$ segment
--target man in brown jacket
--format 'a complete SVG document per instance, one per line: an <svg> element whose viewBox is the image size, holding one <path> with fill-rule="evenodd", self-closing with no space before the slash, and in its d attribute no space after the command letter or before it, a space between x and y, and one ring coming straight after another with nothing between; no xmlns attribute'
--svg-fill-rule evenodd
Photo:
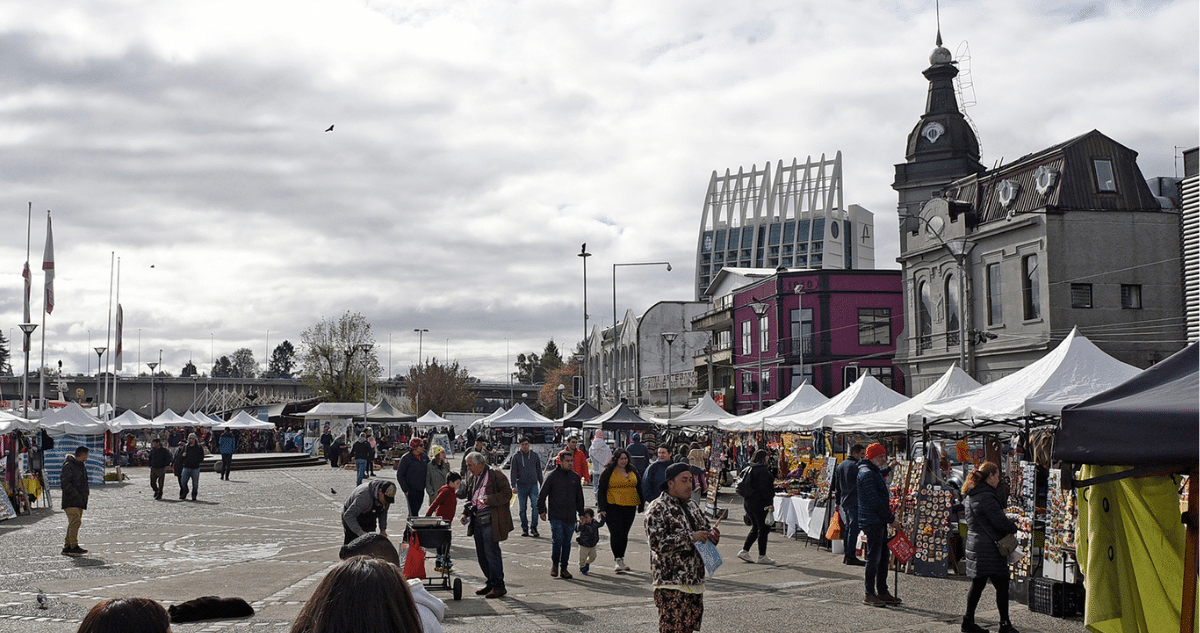
<svg viewBox="0 0 1200 633"><path fill-rule="evenodd" d="M506 594L500 542L506 540L513 527L510 505L513 490L508 480L499 469L487 467L485 455L477 452L470 452L465 459L470 475L465 483L470 495L464 505L462 522L468 526L468 535L474 537L478 562L486 582L485 586L476 591L476 595L483 595L490 599L500 598Z"/></svg>

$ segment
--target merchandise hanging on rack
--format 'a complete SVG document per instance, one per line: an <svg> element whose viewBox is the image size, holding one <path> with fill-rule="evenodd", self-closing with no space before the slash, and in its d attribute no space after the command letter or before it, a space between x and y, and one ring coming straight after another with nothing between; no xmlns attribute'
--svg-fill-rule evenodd
<svg viewBox="0 0 1200 633"><path fill-rule="evenodd" d="M1015 562L1010 562L1010 569L1014 579L1029 577L1033 566L1034 556L1033 548L1037 517L1036 498L1036 464L1022 461L1019 465L1019 480L1016 481L1010 500L1015 500L1006 511L1009 517L1018 527L1016 537L1023 556Z"/></svg>
<svg viewBox="0 0 1200 633"><path fill-rule="evenodd" d="M829 496L836 464L836 458L829 456L824 458L820 458L816 463L820 465L819 473L817 476L815 498L818 503L822 503Z"/></svg>
<svg viewBox="0 0 1200 633"><path fill-rule="evenodd" d="M913 566L913 573L918 576L943 578L948 575L949 538L950 534L948 525L950 509L953 497L952 491L941 487L932 485L921 488L917 495L914 514L916 523L914 534L915 556Z"/></svg>
<svg viewBox="0 0 1200 633"><path fill-rule="evenodd" d="M1050 469L1048 477L1048 488L1045 527L1045 542L1043 576L1057 580L1076 581L1072 572L1077 566L1075 536L1078 517L1076 490L1062 490L1062 473L1060 469Z"/></svg>

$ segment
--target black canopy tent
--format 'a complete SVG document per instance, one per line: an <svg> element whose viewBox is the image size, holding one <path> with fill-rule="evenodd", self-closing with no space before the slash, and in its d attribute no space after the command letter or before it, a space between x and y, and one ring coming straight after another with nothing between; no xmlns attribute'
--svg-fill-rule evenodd
<svg viewBox="0 0 1200 633"><path fill-rule="evenodd" d="M584 422L591 420L601 415L600 411L589 403L585 402L577 408L569 413L564 417L556 421L564 427L571 428L581 428Z"/></svg>
<svg viewBox="0 0 1200 633"><path fill-rule="evenodd" d="M1197 536L1198 523L1197 510L1200 455L1200 348L1195 342L1183 350L1123 383L1078 404L1064 408L1054 450L1054 459L1079 464L1135 467L1114 476L1126 477L1175 472L1189 472L1189 508L1183 519L1187 527L1181 631L1193 631L1195 625ZM1098 477L1090 481L1081 481L1078 485L1090 485L1113 477Z"/></svg>
<svg viewBox="0 0 1200 633"><path fill-rule="evenodd" d="M630 430L643 429L656 426L654 423L647 421L639 416L624 402L603 414L584 423L583 428L600 428L604 430Z"/></svg>

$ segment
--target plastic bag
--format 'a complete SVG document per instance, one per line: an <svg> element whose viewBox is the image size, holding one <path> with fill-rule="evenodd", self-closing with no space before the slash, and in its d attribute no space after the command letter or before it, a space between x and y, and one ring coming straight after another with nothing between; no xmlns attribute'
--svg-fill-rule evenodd
<svg viewBox="0 0 1200 633"><path fill-rule="evenodd" d="M840 517L840 513L835 511L832 515L825 537L831 541L836 541L842 539L842 529Z"/></svg>

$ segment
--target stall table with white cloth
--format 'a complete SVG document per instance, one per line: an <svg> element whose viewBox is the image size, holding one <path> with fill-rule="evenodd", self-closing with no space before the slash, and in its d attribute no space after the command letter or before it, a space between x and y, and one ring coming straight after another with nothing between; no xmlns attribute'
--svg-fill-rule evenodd
<svg viewBox="0 0 1200 633"><path fill-rule="evenodd" d="M816 507L816 500L811 497L784 495L774 496L774 515L777 523L781 523L786 527L786 536L791 537L798 531L802 531L806 536L816 539L820 537L825 517L826 507Z"/></svg>

